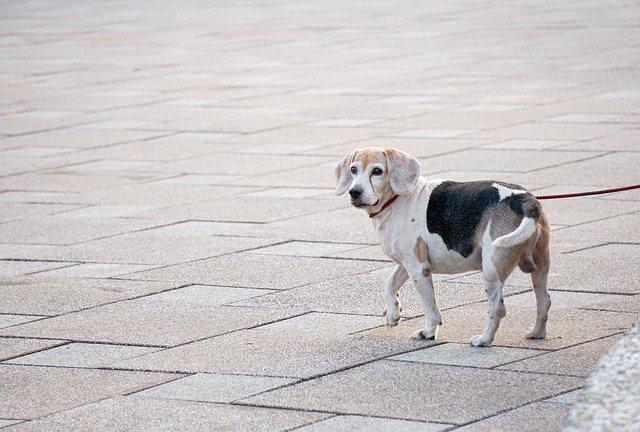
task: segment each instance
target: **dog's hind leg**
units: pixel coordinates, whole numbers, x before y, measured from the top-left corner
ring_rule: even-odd
[[[506,311],[502,295],[503,283],[497,276],[489,275],[483,272],[485,290],[486,290],[488,298],[488,321],[482,335],[474,336],[471,340],[471,344],[476,347],[485,346],[491,346],[500,323],[501,319],[506,315]]]
[[[531,273],[531,277],[536,298],[537,308],[537,314],[534,327],[527,333],[526,337],[530,339],[543,339],[546,335],[546,325],[548,318],[548,314],[551,304],[551,300],[547,288],[547,283],[550,266],[550,261],[548,243],[548,227],[543,226],[541,230],[542,232],[538,243],[534,251],[533,258],[537,269]]]
[[[382,315],[386,317],[386,326],[389,327],[396,326],[400,319],[400,309],[401,311],[400,303],[398,299],[398,291],[407,280],[409,276],[403,266],[398,265],[386,281],[384,289],[386,306],[382,314]]]

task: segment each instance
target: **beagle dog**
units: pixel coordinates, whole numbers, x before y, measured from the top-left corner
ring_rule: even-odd
[[[441,313],[435,296],[431,273],[452,274],[480,269],[488,299],[488,321],[483,333],[471,338],[472,346],[491,346],[501,320],[506,314],[502,292],[505,280],[517,265],[524,273],[530,273],[537,302],[537,315],[534,326],[525,337],[532,339],[543,339],[546,335],[546,325],[551,301],[547,289],[547,279],[550,266],[549,247],[549,223],[538,200],[529,192],[517,185],[494,181],[457,182],[441,180],[428,180],[421,176],[421,166],[417,159],[408,154],[392,148],[358,148],[343,159],[335,168],[336,196],[349,192],[352,205],[363,210],[368,214],[379,237],[383,251],[397,265],[384,286],[386,305],[383,313],[388,327],[396,326],[400,319],[399,289],[410,277],[421,299],[426,319],[425,328],[415,331],[412,337],[419,339],[435,339],[441,322]]]

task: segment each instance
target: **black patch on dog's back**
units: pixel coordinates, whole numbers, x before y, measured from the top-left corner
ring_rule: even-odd
[[[522,190],[519,186],[498,182],[489,181],[461,182],[445,181],[434,188],[430,196],[427,211],[427,227],[429,232],[437,234],[441,237],[449,250],[454,250],[466,258],[472,253],[474,245],[474,239],[478,226],[481,222],[486,209],[500,203],[500,194],[497,188],[491,186],[495,183],[511,189]],[[527,194],[514,194],[507,198],[509,205],[519,215],[523,215],[523,200],[531,196]]]

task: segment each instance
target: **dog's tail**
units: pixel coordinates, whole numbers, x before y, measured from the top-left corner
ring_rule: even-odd
[[[540,217],[542,210],[539,202],[531,194],[521,194],[517,199],[513,200],[509,203],[512,210],[523,217],[519,226],[512,232],[498,238],[493,241],[493,246],[507,248],[526,242],[537,230],[537,224]]]

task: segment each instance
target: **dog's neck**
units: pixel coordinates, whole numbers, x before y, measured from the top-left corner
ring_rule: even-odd
[[[369,218],[373,218],[380,214],[381,213],[393,203],[398,197],[398,195],[394,194],[390,199],[385,202],[379,210],[375,212],[369,213]]]

